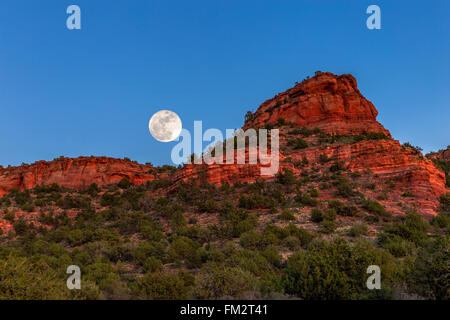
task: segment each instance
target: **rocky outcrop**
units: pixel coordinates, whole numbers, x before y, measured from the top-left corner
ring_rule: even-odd
[[[448,191],[445,186],[445,173],[436,166],[430,159],[448,160],[450,155],[449,149],[427,155],[429,159],[425,158],[416,150],[401,146],[376,119],[378,112],[371,102],[364,98],[357,88],[356,80],[350,75],[337,76],[330,73],[319,73],[314,77],[307,80],[263,103],[246,123],[243,129],[263,127],[269,125],[280,126],[283,122],[289,124],[280,131],[280,168],[290,168],[296,175],[300,175],[305,168],[296,164],[305,159],[313,166],[321,162],[320,157],[325,154],[329,158],[341,161],[346,168],[354,172],[366,172],[372,180],[380,183],[395,181],[395,185],[389,192],[389,200],[380,200],[391,212],[396,212],[395,203],[408,203],[419,208],[420,213],[436,215],[440,195]],[[116,183],[125,178],[135,184],[140,184],[160,178],[168,178],[171,184],[165,191],[172,191],[181,182],[205,182],[219,184],[226,182],[233,184],[237,182],[253,182],[259,178],[274,180],[276,176],[261,176],[261,164],[237,164],[236,157],[234,164],[191,164],[177,170],[170,176],[160,176],[155,168],[129,161],[102,157],[81,157],[76,159],[62,158],[49,162],[42,161],[29,165],[0,169],[0,197],[14,188],[20,190],[29,189],[39,185],[48,185],[53,183],[73,189],[85,188],[92,183],[103,185]],[[313,140],[306,149],[294,150],[286,146],[292,127],[318,128],[322,134],[337,135],[353,135],[365,132],[382,133],[381,139],[365,141],[353,140],[323,145]],[[255,150],[246,150],[247,155]]]
[[[293,171],[296,176],[300,176],[302,171],[311,169],[298,165],[304,158],[312,166],[321,163],[320,159],[323,155],[332,160],[328,165],[337,161],[342,162],[343,166],[352,172],[364,173],[380,185],[390,182],[395,182],[395,187],[389,191],[390,200],[381,203],[390,208],[390,203],[393,199],[404,202],[403,194],[411,194],[414,200],[414,204],[422,214],[436,214],[439,203],[439,196],[446,192],[445,183],[445,174],[440,170],[429,160],[412,150],[404,147],[396,140],[366,141],[362,141],[354,143],[311,147],[293,152],[280,151],[280,169],[288,168]],[[219,184],[226,182],[230,184],[237,182],[254,182],[259,178],[270,180],[275,180],[276,176],[262,176],[260,171],[262,166],[258,164],[228,164],[197,165],[191,164],[185,166],[173,176],[173,186],[180,181],[200,183],[204,182]]]
[[[249,161],[250,153],[256,157],[258,153],[258,149],[253,149],[245,148],[245,164],[238,164],[236,150],[234,153],[234,160],[232,164],[226,164],[226,156],[223,157],[223,164],[212,163],[208,165],[204,163],[202,164],[185,164],[182,169],[175,173],[172,178],[172,185],[171,190],[180,182],[195,182],[199,184],[204,183],[210,183],[218,185],[225,183],[233,184],[237,182],[244,183],[251,183],[261,176],[261,167],[267,167],[267,165],[262,165],[259,161],[255,164],[250,164]],[[264,179],[274,179],[276,176],[265,176]]]
[[[426,157],[430,159],[434,159],[444,161],[450,161],[450,145],[446,147],[448,148],[446,149],[440,150],[436,152],[432,152],[426,155]]]
[[[276,125],[280,118],[299,127],[318,128],[323,132],[337,134],[360,133],[364,131],[371,132],[381,132],[389,136],[390,134],[376,119],[378,113],[374,105],[363,96],[358,89],[355,78],[348,74],[338,76],[328,73],[321,73],[310,79],[303,82],[263,103],[254,114],[252,119],[244,124],[244,130],[251,127],[258,128],[263,127],[269,124]]]
[[[105,157],[80,157],[75,159],[62,157],[49,162],[41,161],[28,165],[4,168],[0,169],[0,196],[9,193],[11,189],[23,190],[33,188],[38,185],[50,185],[55,183],[61,186],[73,189],[79,189],[87,187],[91,184],[96,182],[99,186],[109,184],[118,183],[121,179],[126,178],[131,182],[135,184],[141,184],[155,179],[155,175],[152,166],[143,165],[130,161]]]
[[[377,111],[371,102],[364,98],[357,88],[356,80],[350,75],[337,76],[330,73],[319,73],[314,77],[307,80],[263,103],[244,126],[244,129],[265,127],[269,124],[279,126],[283,122],[295,127],[319,128],[321,133],[330,134],[359,134],[365,132],[383,133],[386,137],[391,138],[391,133],[376,121]],[[319,163],[321,155],[343,162],[344,166],[351,171],[369,172],[380,183],[395,181],[395,187],[389,194],[391,199],[404,202],[408,200],[400,196],[407,194],[414,198],[413,205],[419,208],[421,213],[435,215],[439,204],[439,196],[446,192],[445,183],[445,174],[430,161],[414,150],[401,146],[398,141],[391,139],[383,139],[324,146],[315,146],[305,149],[288,152],[282,148],[280,154],[280,168],[290,168],[296,175],[300,175],[303,169],[294,165],[306,157],[309,163]],[[188,165],[175,175],[175,182],[193,180],[219,184],[223,182],[254,182],[258,177],[272,180],[276,177],[260,176],[260,165]],[[281,145],[286,145],[287,132],[282,130],[280,134]],[[392,207],[389,199],[383,204],[388,208]],[[437,157],[446,157],[447,152],[441,152]]]
[[[324,147],[311,148],[290,156],[299,160],[305,158],[310,162],[314,163],[318,163],[321,154],[326,154],[328,158],[335,159],[343,162],[344,167],[353,172],[368,172],[377,181],[381,183],[388,181],[395,181],[395,186],[390,192],[390,196],[396,195],[399,200],[401,194],[409,193],[413,196],[416,204],[420,209],[420,213],[435,214],[439,203],[439,196],[446,192],[445,183],[445,175],[431,161],[424,158],[419,154],[410,149],[402,147],[398,141],[394,140],[382,140],[378,141],[363,141],[355,143]]]

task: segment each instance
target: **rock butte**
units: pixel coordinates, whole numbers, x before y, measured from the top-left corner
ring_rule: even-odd
[[[446,148],[448,149],[441,150],[437,152],[434,152],[427,154],[427,158],[432,159],[434,159],[446,161],[450,161],[450,145]]]
[[[255,113],[253,118],[244,125],[243,129],[263,127],[268,124],[276,124],[281,117],[297,127],[319,128],[322,132],[332,134],[358,134],[364,132],[379,132],[391,137],[389,132],[376,119],[378,113],[374,105],[359,92],[355,78],[350,75],[336,75],[329,73],[320,73],[312,78],[303,82],[263,103]],[[225,181],[229,183],[242,182],[254,182],[260,175],[259,165],[239,164],[186,165],[170,176],[157,174],[153,167],[123,160],[104,157],[80,157],[75,159],[67,158],[60,158],[50,162],[40,161],[30,165],[0,169],[0,197],[14,188],[20,190],[30,189],[38,185],[46,185],[54,183],[68,188],[77,189],[84,188],[93,183],[104,185],[116,183],[125,178],[135,184],[141,184],[160,178],[170,179],[172,185],[165,191],[170,191],[181,181],[197,180],[201,177],[209,183],[220,184]],[[303,169],[294,166],[292,160],[308,159],[310,163],[317,163],[321,154],[341,160],[347,168],[353,171],[365,172],[370,171],[376,181],[385,181],[392,178],[397,181],[394,198],[400,199],[400,193],[411,192],[414,196],[414,203],[422,214],[436,215],[439,204],[439,195],[450,191],[445,186],[445,175],[429,160],[400,145],[397,140],[372,140],[345,144],[326,146],[316,146],[286,154],[280,153],[280,168],[288,167],[298,176]],[[380,201],[388,210],[394,207],[390,201]],[[445,152],[434,157],[449,157]],[[275,177],[261,177],[270,180]],[[284,139],[280,131],[280,139]]]
[[[152,166],[144,165],[129,161],[104,157],[81,157],[73,159],[61,157],[61,158],[48,162],[44,161],[37,162],[30,165],[24,165],[17,167],[11,167],[0,169],[0,196],[9,193],[14,188],[20,191],[33,188],[38,185],[50,185],[54,183],[72,189],[79,189],[87,187],[92,183],[103,185],[118,183],[121,179],[126,178],[131,182],[135,184],[141,184],[155,179],[156,177],[152,170]]]
[[[378,112],[372,103],[365,98],[358,90],[356,80],[353,76],[348,74],[338,76],[328,73],[321,73],[310,79],[296,85],[292,88],[264,102],[258,109],[253,120],[246,123],[244,129],[252,127],[258,128],[268,124],[276,124],[280,117],[300,127],[319,128],[323,132],[334,134],[348,134],[365,132],[380,132],[390,137],[389,131],[376,121]]]

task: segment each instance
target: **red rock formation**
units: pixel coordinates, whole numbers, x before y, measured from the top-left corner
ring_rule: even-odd
[[[450,161],[450,144],[446,149],[435,152],[432,152],[426,155],[426,157],[430,159],[434,159],[446,161]]]
[[[245,148],[245,154],[246,164],[237,164],[237,152],[234,152],[234,162],[231,164],[226,164],[226,159],[225,154],[223,164],[218,164],[214,163],[209,165],[205,164],[187,164],[172,177],[173,187],[171,189],[180,181],[188,182],[189,181],[195,181],[199,183],[205,182],[219,185],[225,182],[232,184],[239,182],[243,183],[246,182],[251,183],[261,176],[261,167],[267,167],[267,165],[263,165],[259,162],[256,164],[248,164],[249,152],[256,156],[257,152],[257,149],[251,149]],[[266,179],[273,179],[275,176],[265,176]]]
[[[369,132],[381,132],[389,136],[390,134],[376,119],[378,112],[371,102],[364,98],[358,89],[355,78],[349,74],[338,76],[328,72],[323,73],[303,82],[263,103],[256,112],[253,119],[244,125],[244,129],[252,127],[258,128],[270,124],[276,124],[279,118],[283,118],[284,120],[297,126],[305,126],[309,128],[319,128],[322,132],[338,134]]]
[[[432,162],[413,152],[411,149],[403,148],[397,140],[382,140],[378,141],[365,141],[349,144],[336,145],[325,147],[313,147],[290,156],[295,159],[301,160],[304,156],[311,163],[317,163],[321,154],[325,154],[330,158],[334,158],[343,162],[345,167],[352,171],[357,171],[361,172],[368,171],[375,176],[377,181],[396,181],[396,187],[390,192],[398,195],[405,193],[410,193],[414,195],[414,199],[421,213],[435,214],[439,203],[439,196],[446,192],[445,185],[445,175]]]
[[[11,231],[13,230],[13,224],[8,221],[4,220],[0,220],[0,231],[6,234]]]
[[[320,156],[324,154],[328,157],[342,162],[345,167],[354,172],[368,172],[380,184],[389,181],[395,181],[395,189],[390,191],[390,199],[395,198],[404,203],[405,199],[401,198],[401,194],[410,193],[414,196],[414,203],[419,209],[420,213],[425,214],[435,215],[439,204],[439,196],[446,192],[445,185],[445,175],[430,161],[415,153],[410,149],[402,147],[397,140],[383,140],[375,141],[371,140],[347,144],[312,147],[292,153],[280,154],[280,168],[290,168],[296,176],[300,174],[303,168],[294,164],[306,158],[311,165],[320,163]],[[190,164],[185,166],[173,176],[174,185],[181,180],[185,181],[206,182],[216,184],[227,182],[231,184],[238,182],[254,182],[259,178],[274,180],[276,176],[261,176],[260,171],[262,165],[240,164],[229,165],[225,164],[199,165]],[[387,207],[391,206],[389,201],[381,201]]]
[[[131,182],[135,184],[141,184],[155,179],[155,175],[152,172],[153,167],[119,159],[103,157],[80,157],[75,159],[67,158],[60,158],[49,162],[41,161],[28,165],[24,165],[17,167],[0,168],[0,196],[9,193],[10,190],[14,188],[18,190],[31,189],[38,185],[50,185],[54,183],[72,189],[77,189],[88,187],[91,183],[95,183],[100,186],[109,184],[118,183],[121,179],[126,178]]]
[[[343,162],[346,167],[352,171],[369,172],[377,182],[396,180],[395,188],[390,193],[391,198],[383,203],[389,209],[393,208],[394,199],[413,202],[423,214],[436,214],[440,195],[446,192],[444,173],[436,168],[432,162],[410,149],[402,147],[397,140],[375,140],[310,147],[306,149],[280,152],[280,168],[288,167],[298,176],[303,169],[294,164],[304,158],[308,159],[311,164],[317,163],[321,154],[325,154]],[[356,134],[364,132],[380,132],[391,138],[390,133],[376,120],[377,112],[373,104],[362,96],[357,87],[356,80],[350,75],[337,76],[330,73],[320,73],[311,79],[307,80],[263,103],[255,113],[253,118],[245,124],[244,129],[261,127],[267,124],[276,124],[281,117],[295,126],[304,126],[310,128],[319,128],[323,132],[333,134]],[[0,169],[0,197],[14,188],[21,190],[33,188],[37,185],[57,183],[62,186],[75,189],[82,188],[94,183],[101,185],[116,183],[125,178],[136,184],[144,183],[158,178],[153,167],[122,160],[102,157],[83,157],[75,159],[64,158],[49,162],[42,161],[34,164],[4,169]],[[171,179],[170,191],[181,181],[202,181],[218,184],[225,182],[232,184],[236,182],[253,182],[261,176],[261,164],[214,164],[210,165],[187,165],[175,172]],[[286,146],[287,132],[280,131],[280,146]],[[399,197],[403,193],[412,193],[415,200],[406,200]],[[449,152],[445,152],[429,156],[448,159]],[[274,180],[276,176],[263,176],[262,178]]]
[[[351,75],[336,76],[330,73],[321,73],[311,79],[307,80],[263,103],[254,114],[253,119],[244,125],[244,129],[262,127],[268,124],[277,124],[279,118],[283,118],[288,123],[309,128],[319,128],[321,132],[333,134],[356,134],[364,132],[380,132],[391,138],[391,133],[376,121],[377,111],[371,102],[364,98],[357,88],[356,81]],[[440,195],[446,192],[444,173],[436,168],[434,164],[412,150],[401,146],[397,140],[371,140],[338,145],[313,147],[291,153],[280,152],[280,168],[291,168],[298,176],[302,169],[296,167],[287,158],[299,161],[305,158],[311,163],[318,163],[321,153],[344,162],[345,166],[352,171],[369,171],[379,182],[396,180],[395,189],[391,191],[391,198],[405,201],[400,195],[406,193],[413,194],[415,206],[424,214],[436,214]],[[175,175],[174,181],[203,180],[210,183],[219,184],[223,182],[253,182],[258,178],[272,179],[276,177],[260,176],[260,165],[220,165],[214,164],[209,166],[205,165],[187,165]],[[285,144],[285,136],[280,132],[280,144]],[[383,204],[389,209],[392,205],[388,201]]]

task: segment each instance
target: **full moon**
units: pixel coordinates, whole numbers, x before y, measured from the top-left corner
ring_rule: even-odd
[[[149,130],[152,136],[157,140],[161,142],[169,142],[175,140],[180,135],[182,127],[182,123],[180,117],[175,113],[169,110],[160,110],[154,114],[151,118],[149,122]]]

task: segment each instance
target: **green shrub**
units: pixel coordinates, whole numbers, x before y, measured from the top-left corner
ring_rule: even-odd
[[[240,298],[244,298],[246,293],[255,291],[258,281],[252,274],[239,268],[224,266],[222,265],[210,264],[202,268],[197,278],[196,285],[194,292],[194,296],[199,299],[218,299],[226,297]]]
[[[405,257],[413,253],[415,247],[413,243],[407,241],[396,235],[390,234],[381,231],[378,235],[378,242],[381,247],[389,251],[393,256],[398,257]]]
[[[51,184],[53,185],[37,185],[33,190],[35,193],[39,195],[40,194],[52,193],[54,192],[58,193],[62,191],[62,188],[58,185],[55,183]]]
[[[312,243],[307,250],[303,250],[293,254],[288,258],[286,270],[283,276],[282,282],[284,289],[287,294],[295,295],[301,299],[312,300],[324,300],[353,299],[357,297],[366,290],[365,285],[367,277],[366,271],[368,266],[374,264],[379,266],[383,272],[383,285],[388,286],[395,275],[391,256],[382,249],[378,249],[368,242],[358,242],[355,246],[351,247],[347,242],[341,240],[328,243],[324,241],[317,241]]]
[[[435,165],[445,173],[446,185],[447,188],[450,188],[450,160],[444,160],[434,159],[432,160],[435,164]]]
[[[348,198],[354,195],[353,185],[350,182],[347,178],[343,176],[339,176],[333,184],[335,184],[337,189],[336,194],[336,195],[341,197]]]
[[[400,195],[403,197],[409,197],[413,198],[414,196],[415,195],[411,192],[405,192]]]
[[[208,255],[207,251],[202,247],[198,247],[194,252],[185,257],[185,263],[187,268],[192,269],[201,267],[202,264],[207,261]]]
[[[115,192],[117,193],[104,193],[102,196],[100,204],[105,207],[108,206],[118,206],[120,203],[120,198],[119,193]]]
[[[131,184],[129,180],[127,178],[123,178],[123,180],[122,178],[118,184],[119,188],[124,189],[125,189],[129,188]]]
[[[286,209],[285,210],[284,209],[280,215],[280,219],[283,220],[289,221],[290,220],[295,220],[295,216],[294,215],[290,210]]]
[[[354,140],[355,142],[367,140],[386,140],[391,139],[383,133],[379,132],[363,132],[362,134],[356,135],[354,136]]]
[[[196,252],[199,247],[198,243],[184,236],[180,236],[174,238],[170,244],[167,254],[170,261],[175,262],[179,262],[196,256]]]
[[[353,237],[358,237],[367,234],[368,230],[367,226],[363,224],[356,224],[352,226],[348,232],[349,235]]]
[[[87,193],[92,197],[96,197],[98,193],[100,190],[97,184],[96,183],[92,183],[87,190]]]
[[[162,300],[185,299],[189,298],[192,284],[186,280],[184,276],[180,274],[164,274],[160,272],[148,273],[145,276],[138,280],[138,294],[144,298],[149,299]]]
[[[322,211],[318,209],[314,208],[311,212],[311,221],[318,223],[324,220],[324,215]]]
[[[324,220],[328,220],[333,221],[336,219],[336,214],[337,216],[336,210],[332,208],[328,208],[324,213],[323,218],[324,216]]]
[[[450,215],[445,213],[441,213],[433,217],[432,222],[433,225],[439,228],[449,228],[450,226]]]
[[[329,158],[327,154],[320,154],[319,159],[320,163],[324,164],[329,161]]]
[[[370,213],[374,214],[378,216],[388,216],[388,213],[387,213],[385,208],[378,202],[374,200],[369,199],[364,201],[362,207]]]
[[[89,232],[84,232],[84,231],[80,229],[77,229],[70,231],[69,234],[68,233],[67,238],[68,243],[72,246],[77,246],[82,244],[88,240],[90,236],[88,233]]]
[[[14,223],[15,217],[15,213],[13,212],[6,212],[5,217],[4,215],[4,219],[12,223],[13,221]]]
[[[449,237],[439,237],[422,248],[419,252],[412,268],[412,272],[408,280],[410,287],[421,296],[428,299],[447,300],[447,302],[450,298],[449,281]]]
[[[278,247],[273,245],[269,245],[271,246],[267,246],[262,252],[262,255],[266,258],[269,263],[276,267],[280,267],[282,262],[282,258],[280,253]]]
[[[385,225],[384,230],[387,234],[394,235],[406,240],[419,244],[426,240],[427,236],[426,232],[430,227],[429,223],[425,220],[418,214],[414,213],[406,214],[404,221],[395,222]]]
[[[307,206],[311,206],[313,207],[318,205],[318,201],[315,199],[311,198],[310,194],[305,192],[306,193],[301,193],[296,196],[295,199],[300,205]]]
[[[279,172],[277,177],[279,182],[284,185],[291,185],[295,183],[296,179],[291,169],[286,168],[282,168],[283,172]]]
[[[179,210],[175,210],[172,214],[170,218],[170,224],[173,229],[174,230],[178,230],[181,228],[185,227],[187,224],[186,219],[184,216],[183,212],[182,212]]]
[[[352,216],[356,215],[357,211],[357,208],[354,206],[348,206],[346,205],[342,202],[338,200],[332,200],[328,202],[329,209],[334,209],[335,211],[338,215],[347,216]]]
[[[418,146],[414,146],[410,143],[409,142],[405,142],[402,146],[405,148],[409,149],[413,151],[417,154],[420,154],[423,150],[422,148]]]
[[[242,208],[248,209],[261,208],[267,208],[272,207],[277,203],[272,200],[274,199],[258,194],[254,194],[252,195],[247,196],[245,195],[241,195],[239,199],[239,207]]]
[[[337,172],[341,171],[345,169],[344,164],[342,161],[338,161],[336,162],[332,165],[331,165],[329,169],[331,173],[332,172]]]
[[[282,126],[286,124],[286,122],[284,118],[281,117],[277,119],[277,124],[278,126]]]
[[[301,138],[300,138],[296,137],[298,138],[288,140],[287,145],[292,147],[297,150],[299,149],[303,149],[308,148],[308,143],[304,140]]]
[[[13,225],[15,233],[18,235],[25,235],[28,229],[28,226],[26,222],[21,219],[15,221]]]
[[[368,223],[378,223],[379,221],[379,217],[374,215],[367,215],[365,216],[364,217],[364,221],[366,221]]]
[[[298,238],[302,247],[306,247],[310,244],[314,237],[313,235],[306,230],[302,228],[297,227],[291,223],[286,227],[286,231],[287,231],[289,235],[294,236]]]
[[[34,206],[33,202],[28,202],[24,204],[21,207],[22,210],[27,212],[31,212],[35,210],[35,206]]]
[[[199,201],[197,204],[197,211],[201,213],[212,213],[217,212],[219,207],[217,202],[215,200],[210,199],[203,201]]]
[[[247,249],[251,249],[255,250],[259,248],[260,248],[261,240],[261,235],[257,232],[255,230],[251,230],[241,234],[240,241],[241,246]]]
[[[4,195],[1,199],[0,197],[0,206],[9,207],[11,205],[11,201],[9,197],[5,196]]]
[[[254,118],[254,113],[251,111],[247,111],[245,115],[244,123],[246,123],[250,121]]]
[[[330,234],[334,232],[336,228],[335,222],[331,220],[322,220],[324,221],[320,222],[319,228],[320,232],[327,234]]]
[[[247,231],[251,230],[256,226],[257,222],[257,217],[254,215],[250,215],[246,210],[240,209],[234,211],[230,213],[224,217],[226,219],[227,223],[230,228],[232,233],[231,236],[235,237],[239,237],[243,233]]]
[[[262,236],[261,243],[263,247],[266,247],[272,245],[278,245],[280,242],[280,240],[275,233],[265,230],[264,230],[262,234]]]
[[[307,128],[303,126],[304,127],[298,128],[296,128],[288,132],[290,134],[296,134],[294,135],[300,134],[308,137],[314,133],[314,131]]]
[[[310,190],[310,194],[312,198],[313,197],[315,198],[319,196],[319,193],[317,189],[315,188],[314,188]]]
[[[57,274],[48,264],[41,260],[33,262],[25,258],[13,257],[11,256],[5,259],[0,259],[0,300],[49,300],[72,299],[87,299],[85,298],[95,299],[102,298],[97,288],[93,289],[92,283],[84,282],[84,290],[76,294],[67,289],[65,280],[58,278]],[[86,296],[89,292],[92,295]]]
[[[440,201],[440,205],[439,210],[444,213],[449,213],[450,215],[450,193],[446,193],[448,194],[442,194],[439,199]]]
[[[283,241],[283,245],[291,250],[298,250],[301,245],[300,241],[297,237],[293,236],[287,236]]]
[[[32,201],[32,199],[29,190],[25,190],[24,192],[11,191],[11,195],[13,196],[16,203],[20,206],[21,206],[27,203],[28,202]]]

